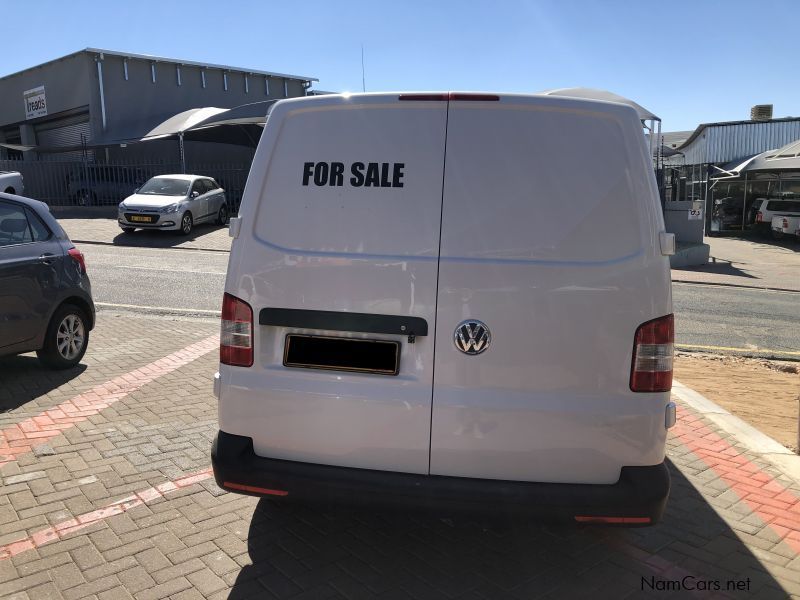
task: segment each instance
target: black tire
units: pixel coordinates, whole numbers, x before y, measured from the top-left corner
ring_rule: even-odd
[[[88,206],[96,204],[96,195],[92,192],[88,190],[82,189],[75,196],[75,201],[76,205],[83,206]]]
[[[131,233],[135,231],[135,228],[133,227],[123,227],[121,226],[120,228],[123,234],[124,233]]]
[[[193,218],[191,212],[187,211],[181,218],[181,223],[179,231],[178,229],[180,235],[187,236],[190,234],[193,228]]]
[[[6,193],[15,195],[16,193],[15,189],[13,187],[9,187],[3,191]]]
[[[47,328],[43,347],[37,351],[37,355],[42,363],[53,369],[68,369],[78,364],[85,354],[89,341],[89,322],[84,310],[72,304],[63,304],[54,313]]]
[[[218,225],[227,225],[229,216],[227,206],[224,202],[220,208],[217,216],[216,223]]]

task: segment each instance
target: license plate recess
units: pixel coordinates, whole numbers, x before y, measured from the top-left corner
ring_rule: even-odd
[[[400,351],[400,341],[383,340],[291,334],[287,334],[285,340],[283,365],[289,367],[391,375],[397,375],[399,371]]]

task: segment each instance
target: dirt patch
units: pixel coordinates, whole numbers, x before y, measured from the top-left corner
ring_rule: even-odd
[[[798,413],[800,402],[800,363],[778,361],[696,353],[676,352],[674,373],[676,379],[698,392],[792,450],[797,450],[798,427]]]

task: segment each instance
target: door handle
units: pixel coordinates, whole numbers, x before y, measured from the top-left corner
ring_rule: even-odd
[[[39,262],[44,263],[42,264],[50,265],[55,255],[50,253],[43,253],[39,258]]]

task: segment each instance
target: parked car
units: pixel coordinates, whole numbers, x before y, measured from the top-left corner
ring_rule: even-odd
[[[16,171],[0,171],[0,191],[10,194],[22,195],[24,192],[24,179],[21,173]]]
[[[119,204],[118,222],[123,232],[132,232],[137,228],[171,230],[187,236],[196,224],[212,222],[222,225],[228,223],[229,213],[224,191],[212,178],[195,175],[176,174],[178,175],[162,175],[152,178],[134,193]]]
[[[95,309],[83,254],[73,244],[44,203],[31,199],[2,193],[0,197],[0,356],[36,351],[41,361],[49,367],[60,369],[72,367],[81,360],[88,346],[90,332],[95,324]]]
[[[220,427],[210,452],[216,481],[223,489],[285,501],[300,499],[349,503],[402,503],[552,515],[580,522],[650,525],[661,518],[670,486],[664,459],[667,431],[675,422],[675,404],[670,401],[674,331],[668,255],[674,252],[674,235],[666,233],[654,174],[643,142],[639,116],[629,105],[536,95],[442,94],[329,95],[275,103],[255,155],[238,218],[231,222],[232,246],[223,297],[219,371],[214,382]],[[558,228],[541,215],[555,204],[563,211]]]
[[[743,199],[740,197],[725,197],[714,200],[714,206],[712,212],[712,220],[719,224],[719,230],[722,231],[742,228],[743,214]]]
[[[146,181],[146,177],[141,170],[132,168],[100,165],[79,166],[67,176],[67,190],[70,198],[76,205],[111,205],[116,204],[129,195]]]
[[[771,227],[773,238],[780,239],[786,236],[791,236],[800,238],[800,216],[783,216],[779,215],[772,218]]]
[[[800,199],[794,198],[775,199],[771,198],[759,198],[754,201],[755,217],[755,222],[753,227],[760,233],[765,235],[770,233],[772,221],[775,216],[800,216]]]

